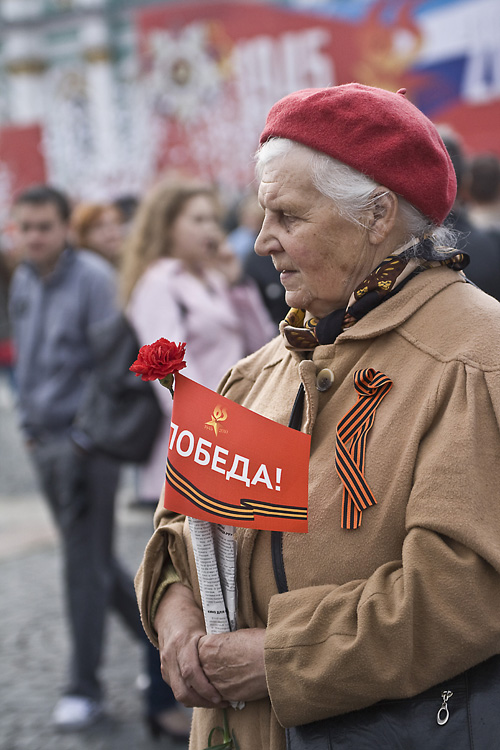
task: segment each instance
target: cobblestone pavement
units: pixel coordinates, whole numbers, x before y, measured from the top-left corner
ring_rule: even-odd
[[[103,668],[103,681],[106,687],[107,717],[85,732],[67,734],[57,733],[51,728],[49,720],[63,683],[68,648],[61,591],[60,558],[55,534],[17,431],[11,395],[5,382],[0,379],[0,719],[0,750],[150,750],[164,748],[183,750],[185,744],[166,741],[153,742],[143,725],[141,695],[136,691],[135,680],[142,669],[140,648],[113,617],[109,618],[106,658]],[[129,509],[131,482],[125,478],[120,494],[117,523],[117,546],[119,555],[132,571],[136,570],[151,529],[151,517],[148,511]]]

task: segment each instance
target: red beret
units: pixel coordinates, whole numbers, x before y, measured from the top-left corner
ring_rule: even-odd
[[[271,108],[260,140],[261,144],[273,137],[287,138],[324,153],[350,166],[402,196],[436,224],[441,224],[451,210],[456,194],[456,179],[453,166],[445,147],[433,123],[406,98],[404,89],[398,93],[354,83],[320,89],[307,89],[292,93],[279,101]]]

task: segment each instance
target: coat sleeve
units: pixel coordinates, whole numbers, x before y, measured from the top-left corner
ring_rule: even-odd
[[[164,488],[154,518],[155,531],[147,546],[140,566],[135,579],[136,594],[145,631],[152,642],[157,646],[157,634],[153,626],[152,617],[155,595],[165,577],[169,563],[173,565],[182,583],[192,589],[196,578],[196,571],[192,570],[189,555],[190,545],[189,530],[185,516],[168,511],[163,506]],[[224,385],[229,381],[235,381],[236,385],[233,390],[242,397],[244,390],[244,385],[240,376],[233,378],[231,370],[223,379],[219,387],[219,391],[223,390]]]
[[[140,566],[135,578],[135,585],[139,608],[144,628],[151,641],[157,646],[158,642],[157,635],[153,625],[153,604],[156,592],[167,574],[167,565],[172,562],[182,584],[191,588],[191,573],[185,537],[185,517],[181,515],[166,510],[163,506],[164,489],[155,515],[155,532],[148,543]]]
[[[365,580],[355,580],[343,585],[322,586],[292,591],[271,597],[265,648],[266,671],[271,701],[282,726],[293,726],[362,708],[378,701],[412,696],[500,652],[500,508],[497,479],[500,471],[500,372],[484,372],[472,365],[454,362],[447,365],[435,403],[431,427],[422,438],[415,467],[410,467],[414,480],[406,511],[406,533],[400,559],[386,562]]]
[[[100,258],[92,258],[93,264],[92,268],[87,270],[85,278],[85,299],[83,304],[88,335],[92,346],[92,340],[104,321],[110,321],[117,318],[120,314],[117,300],[116,273],[110,264]]]

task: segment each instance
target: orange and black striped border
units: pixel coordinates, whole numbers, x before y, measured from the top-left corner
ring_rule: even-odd
[[[173,489],[198,508],[208,513],[229,519],[244,521],[253,521],[255,515],[297,520],[307,521],[307,507],[270,504],[263,501],[248,499],[240,499],[241,506],[235,506],[216,499],[203,492],[173,467],[171,461],[167,459],[166,470],[166,480]]]
[[[186,499],[205,512],[230,519],[251,521],[255,518],[253,512],[218,500],[204,493],[188,480],[172,466],[170,460],[167,460],[166,469],[166,480],[172,488]]]
[[[272,504],[262,501],[245,499],[241,499],[242,506],[252,508],[257,515],[284,518],[288,519],[307,520],[308,511],[307,507],[295,506],[291,506]]]

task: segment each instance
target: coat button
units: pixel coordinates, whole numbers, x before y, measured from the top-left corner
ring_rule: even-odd
[[[329,368],[324,368],[317,374],[316,381],[316,386],[319,392],[323,392],[328,390],[332,385],[334,381],[334,373]]]

